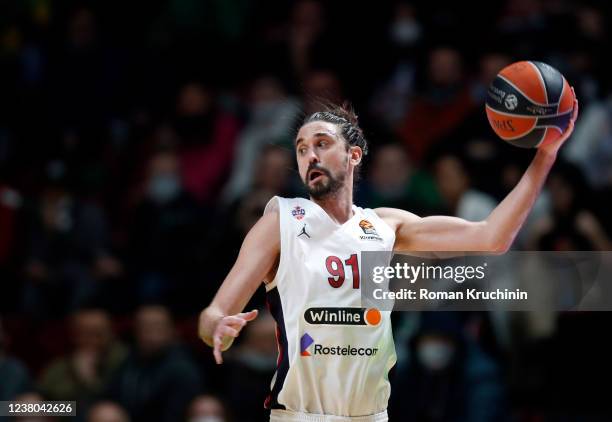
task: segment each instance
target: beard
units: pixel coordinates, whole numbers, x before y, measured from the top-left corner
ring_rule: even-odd
[[[331,196],[338,192],[343,186],[346,178],[346,174],[342,174],[336,177],[327,169],[318,165],[312,163],[309,166],[306,176],[306,180],[302,180],[309,194],[312,198],[320,200],[326,197]],[[324,174],[326,177],[312,185],[308,183],[308,181],[311,170],[316,170]]]

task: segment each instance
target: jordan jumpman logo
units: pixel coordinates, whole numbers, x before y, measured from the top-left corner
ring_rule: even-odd
[[[306,231],[306,224],[304,224],[304,225],[301,232],[299,233],[297,237],[300,237],[302,235],[306,235],[309,239],[310,237],[310,236]]]

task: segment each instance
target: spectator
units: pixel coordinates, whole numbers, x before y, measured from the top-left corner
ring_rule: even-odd
[[[575,133],[571,141],[562,151],[563,157],[579,166],[588,179],[591,186],[598,188],[612,185],[612,126],[610,122],[612,118],[612,95],[606,100],[592,103],[581,111],[581,119],[577,121]]]
[[[547,184],[551,201],[551,213],[543,217],[535,223],[532,233],[531,247],[543,250],[567,251],[572,250],[611,250],[612,242],[596,217],[591,211],[587,199],[589,195],[585,179],[578,167],[568,163],[559,163],[552,171]]]
[[[108,391],[109,398],[121,404],[128,412],[134,422],[149,421],[171,422],[184,418],[188,403],[200,392],[202,387],[199,372],[193,360],[176,339],[174,325],[168,309],[162,306],[147,305],[138,309],[135,316],[135,344],[128,358],[115,376]]]
[[[418,214],[430,214],[441,207],[441,200],[433,180],[430,175],[415,168],[411,163],[404,147],[397,144],[388,144],[376,150],[370,167],[368,177],[364,188],[358,194],[363,202],[367,207],[374,208],[384,206],[409,210]]]
[[[312,68],[315,53],[319,51],[316,44],[320,39],[325,28],[326,22],[324,15],[324,9],[321,3],[315,0],[301,0],[296,2],[292,11],[291,22],[288,34],[288,42],[290,57],[296,76],[303,76],[306,72]]]
[[[108,223],[103,210],[95,204],[79,200],[72,193],[61,179],[51,179],[42,192],[29,218],[30,233],[27,244],[27,256],[24,270],[27,282],[25,286],[25,310],[33,315],[43,316],[48,315],[58,316],[64,312],[73,310],[84,304],[98,294],[103,287],[101,281],[121,277],[123,270],[121,262],[113,256],[110,246]],[[62,164],[53,162],[52,168]]]
[[[273,144],[292,147],[292,129],[296,122],[297,114],[299,110],[299,103],[294,99],[288,97],[280,83],[277,79],[270,77],[262,77],[255,81],[251,90],[250,99],[250,120],[238,139],[236,156],[232,168],[232,176],[224,192],[224,201],[230,202],[243,195],[253,182],[253,178],[257,175],[255,162],[256,158],[266,146]]]
[[[571,36],[568,40],[569,50],[566,54],[565,60],[554,64],[565,74],[567,79],[572,81],[572,85],[578,93],[582,105],[588,105],[600,100],[609,93],[609,85],[606,74],[600,72],[610,65],[604,63],[608,60],[597,53],[606,47],[609,37],[605,14],[592,4],[585,3],[578,5],[573,13],[564,15],[568,21],[572,21],[574,31],[571,31]]]
[[[13,400],[26,404],[39,404],[44,401],[44,397],[36,391],[27,391],[18,396]],[[24,416],[19,418],[19,422],[54,422],[58,420],[58,418],[49,416]]]
[[[228,422],[227,412],[223,403],[217,397],[209,395],[199,395],[191,403],[189,407],[187,422]]]
[[[293,155],[290,149],[276,146],[270,146],[262,150],[259,159],[256,165],[256,171],[253,177],[253,188],[256,189],[268,191],[275,195],[288,196],[292,196],[293,192],[292,182],[297,184],[293,163]]]
[[[160,150],[151,157],[148,164],[148,172],[145,184],[145,196],[137,206],[132,216],[129,240],[129,256],[137,286],[137,299],[141,302],[167,300],[177,305],[176,294],[189,294],[190,272],[197,263],[197,247],[201,237],[200,226],[206,219],[198,205],[182,187],[180,178],[181,166],[178,155],[171,150]]]
[[[457,49],[448,47],[439,47],[432,50],[428,58],[427,72],[428,78],[423,92],[415,99],[406,116],[401,131],[401,137],[409,150],[411,156],[417,164],[421,163],[430,148],[452,133],[456,136],[455,130],[469,114],[475,105],[465,81],[462,56]]]
[[[179,155],[181,163],[180,167],[184,188],[197,200],[203,204],[210,204],[218,193],[223,183],[232,159],[239,128],[238,120],[230,113],[221,108],[211,90],[198,83],[188,83],[181,88],[177,101],[175,127],[180,139]]]
[[[267,63],[274,63],[274,71],[279,71],[285,76],[288,83],[297,85],[305,79],[308,73],[317,68],[337,64],[339,60],[335,50],[332,46],[327,20],[327,11],[322,2],[315,0],[299,0],[293,4],[289,12],[290,16],[276,28],[266,37],[259,51],[257,61],[262,63],[262,71],[269,71],[273,70]],[[298,85],[297,89],[302,88]]]
[[[127,352],[124,346],[115,339],[110,319],[107,312],[99,309],[82,309],[71,316],[71,340],[73,349],[68,355],[58,358],[45,369],[40,380],[40,390],[48,400],[72,401],[78,401],[80,410],[85,410],[107,388],[112,376],[125,359]]]
[[[403,48],[417,44],[421,38],[423,29],[421,23],[417,20],[415,7],[409,3],[401,1],[403,2],[397,2],[394,6],[393,16],[389,31],[389,38],[396,47]]]
[[[52,94],[56,99],[63,98],[65,107],[54,107],[51,111],[65,128],[86,127],[100,127],[104,122],[104,118],[109,117],[109,109],[118,85],[118,77],[121,73],[117,66],[121,62],[115,53],[105,45],[99,33],[96,14],[91,8],[82,7],[72,10],[67,27],[65,43],[59,53],[50,58],[50,79],[53,87]]]
[[[406,369],[395,373],[396,393],[391,397],[390,418],[406,421],[484,422],[506,420],[505,394],[497,364],[481,350],[478,344],[465,334],[464,327],[457,314],[438,312],[422,313],[420,329],[405,347],[409,348],[409,363]]]
[[[417,19],[415,7],[407,2],[397,2],[394,8],[392,19],[389,25],[388,34],[391,44],[391,51],[383,50],[387,57],[381,57],[381,61],[390,58],[393,62],[388,77],[381,86],[376,89],[370,107],[373,115],[378,119],[384,122],[389,128],[397,129],[407,112],[416,89],[417,54],[415,50],[422,39],[423,28],[421,22]]]
[[[130,422],[130,419],[126,411],[116,403],[106,401],[108,402],[99,402],[92,406],[88,413],[87,422]]]
[[[441,156],[435,160],[434,167],[434,175],[438,189],[450,213],[458,217],[471,221],[480,221],[486,219],[495,207],[496,203],[494,199],[485,194],[474,189],[471,185],[470,177],[464,164],[458,156],[446,154]]]
[[[474,80],[472,86],[472,94],[475,98],[475,102],[482,103],[486,102],[487,91],[490,85],[501,70],[512,63],[511,58],[505,54],[496,51],[492,51],[482,55],[479,61],[479,70],[477,76]]]

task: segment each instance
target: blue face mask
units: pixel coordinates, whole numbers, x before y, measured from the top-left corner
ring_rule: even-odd
[[[172,174],[160,174],[152,177],[149,182],[148,189],[148,194],[151,199],[159,203],[166,203],[176,198],[182,189],[178,175]]]

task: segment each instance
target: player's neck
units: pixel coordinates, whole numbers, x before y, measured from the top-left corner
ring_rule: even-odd
[[[353,216],[353,197],[352,190],[349,186],[345,185],[342,189],[335,193],[319,199],[315,199],[311,197],[311,200],[316,203],[338,224],[343,224]]]

